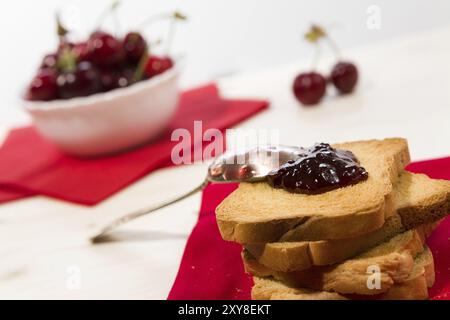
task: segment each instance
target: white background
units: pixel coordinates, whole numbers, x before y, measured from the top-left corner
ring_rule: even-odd
[[[229,1],[186,0],[181,1],[125,1],[119,13],[123,28],[133,26],[153,13],[179,8],[191,17],[190,22],[178,28],[175,51],[185,53],[189,58],[182,83],[185,87],[217,77],[221,93],[228,97],[250,96],[267,98],[271,101],[270,109],[239,125],[240,128],[280,129],[281,141],[286,144],[307,146],[318,141],[330,142],[398,136],[407,137],[413,160],[449,155],[450,131],[448,127],[450,116],[450,40],[450,1],[281,1]],[[166,298],[177,272],[186,241],[198,216],[200,194],[122,227],[122,241],[92,247],[87,241],[93,230],[116,217],[179,195],[200,183],[205,171],[204,166],[181,166],[156,171],[94,207],[86,207],[44,197],[36,197],[0,205],[0,298]],[[43,53],[53,49],[56,44],[54,29],[54,11],[59,5],[65,18],[79,5],[79,24],[87,31],[108,1],[16,1],[0,9],[1,56],[0,99],[0,131],[5,130],[14,122],[25,119],[17,105],[18,93],[30,78]],[[339,97],[330,92],[318,108],[302,108],[293,97],[290,87],[294,76],[306,68],[311,50],[300,37],[311,21],[326,24],[348,58],[358,64],[361,80],[354,94]],[[366,27],[367,7],[376,3],[381,10],[381,30],[370,30]],[[81,287],[77,291],[67,287],[68,272],[74,266],[81,271]],[[148,35],[156,39],[162,28],[148,30]],[[323,64],[326,69],[334,60],[324,56]]]
[[[171,1],[153,0],[149,1],[123,0],[118,15],[122,31],[134,28],[146,18],[158,13],[178,9],[190,16],[190,21],[177,27],[177,35],[173,51],[186,54],[188,61],[182,83],[185,87],[218,77],[244,70],[254,70],[269,66],[286,64],[298,59],[311,56],[311,48],[302,40],[302,34],[311,22],[321,23],[327,27],[342,48],[346,48],[442,26],[449,23],[450,2],[445,0],[376,1],[362,0],[317,0],[313,1],[285,0],[238,0],[216,1],[207,0]],[[76,36],[82,39],[92,29],[99,14],[110,2],[105,0],[87,1],[67,1],[45,0],[35,1],[16,0],[4,2],[0,14],[0,38],[2,42],[0,53],[0,121],[14,122],[25,117],[18,109],[18,96],[31,77],[43,54],[54,49],[57,42],[54,32],[54,17],[56,10],[60,10],[65,22],[74,27]],[[370,30],[366,27],[367,9],[371,5],[377,5],[381,10],[381,30]],[[145,29],[150,39],[159,39],[168,26],[162,23]],[[113,30],[110,20],[104,26]]]

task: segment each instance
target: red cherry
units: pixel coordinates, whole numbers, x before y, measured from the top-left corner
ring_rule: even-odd
[[[29,100],[38,101],[48,101],[53,100],[58,98],[57,78],[57,74],[55,70],[51,69],[41,69],[38,73],[33,79],[28,89],[26,98]]]
[[[57,60],[58,60],[58,56],[56,53],[53,53],[45,55],[41,63],[40,68],[41,69],[45,69],[49,68],[51,69],[56,68]]]
[[[338,62],[334,67],[331,73],[331,80],[335,87],[343,94],[352,92],[357,82],[358,78],[358,72],[356,67],[354,64],[346,62]]]
[[[322,75],[315,72],[311,72],[307,73],[302,73],[297,76],[294,81],[293,86],[293,91],[296,97],[302,104],[307,105],[313,105],[319,103],[325,93],[326,89],[326,79]]]
[[[102,89],[102,91],[109,91],[114,89],[118,87],[118,80],[120,76],[119,72],[115,71],[115,70],[106,69],[100,71],[100,78]]]
[[[115,66],[120,64],[125,59],[125,55],[121,41],[109,34],[101,31],[97,31],[92,33],[87,42],[87,48],[89,56],[89,60],[97,66],[102,67]]]
[[[135,72],[133,68],[125,68],[119,71],[115,70],[105,69],[100,71],[100,79],[102,87],[102,91],[109,91],[118,88],[126,87],[132,84],[134,75]]]
[[[75,57],[78,62],[84,61],[88,61],[90,60],[88,47],[87,42],[78,42],[80,43],[75,43],[72,48],[72,52],[74,53]]]
[[[173,67],[173,62],[171,58],[170,57],[166,57],[150,56],[145,67],[145,75],[149,78],[162,73],[167,70]]]
[[[135,73],[135,69],[133,68],[125,67],[120,73],[120,75],[118,79],[118,87],[126,87],[132,84],[133,84],[134,80]]]
[[[101,88],[100,77],[98,72],[94,66],[89,62],[84,61],[78,64],[75,70],[71,72],[66,72],[59,75],[57,79],[57,83],[60,97],[66,99],[81,96],[87,96],[99,92]]]
[[[123,41],[123,47],[129,62],[135,63],[139,62],[139,61],[146,50],[147,44],[144,38],[140,33],[136,32],[129,32],[125,37]]]

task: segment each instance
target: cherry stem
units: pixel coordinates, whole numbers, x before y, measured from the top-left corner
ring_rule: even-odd
[[[319,43],[315,43],[315,51],[313,57],[311,61],[311,70],[315,70],[316,69],[321,56],[321,48]]]
[[[165,49],[166,55],[169,55],[175,35],[176,25],[179,20],[183,21],[188,20],[186,16],[178,11],[174,11],[172,12],[155,15],[145,20],[139,25],[139,30],[150,25],[155,22],[167,19],[170,19],[170,23],[167,36],[166,45]]]
[[[337,45],[332,38],[328,35],[326,37],[325,35],[326,42],[331,50],[335,56],[336,59],[339,60],[341,55],[340,52],[340,51]]]
[[[115,35],[118,36],[121,32],[121,26],[120,21],[117,14],[118,11],[117,10],[113,10],[112,15],[113,22],[115,31]]]
[[[306,40],[316,45],[317,47],[318,48],[318,44],[324,39],[326,43],[333,53],[336,59],[339,60],[340,56],[340,52],[337,45],[324,29],[321,26],[313,24],[305,35]],[[318,49],[316,49],[316,57],[313,61],[315,65],[317,63]]]
[[[160,13],[162,14],[155,15],[148,18],[142,22],[138,25],[138,29],[140,29],[146,27],[147,27],[155,22],[166,19],[171,19],[173,15],[172,13]]]
[[[56,29],[57,35],[59,39],[60,43],[65,43],[66,37],[66,36],[69,32],[64,26],[61,21],[59,13],[56,13]]]
[[[145,68],[147,64],[150,57],[150,52],[149,48],[151,47],[152,48],[162,43],[161,39],[159,39],[154,42],[148,44],[146,47],[142,57],[140,59],[138,63],[138,65],[135,72],[133,76],[133,81],[137,82],[141,80],[143,76]]]
[[[154,15],[148,18],[139,24],[137,29],[141,29],[147,27],[155,22],[168,19],[175,20],[185,20],[188,18],[176,10],[175,12],[163,13],[159,13],[161,14]]]
[[[169,27],[167,37],[165,49],[166,55],[169,55],[174,39],[176,28],[177,20],[175,19],[171,19]]]
[[[120,4],[120,0],[113,0],[111,4],[103,11],[97,19],[96,27],[95,30],[99,30],[101,27],[105,19],[112,13],[114,13]]]
[[[60,55],[57,61],[57,68],[65,72],[73,72],[76,68],[76,58],[74,54],[69,48],[65,47]]]
[[[149,46],[146,46],[145,50],[142,56],[139,61],[135,72],[133,76],[133,81],[136,82],[140,81],[142,79],[144,72],[146,66],[150,56],[149,50]]]

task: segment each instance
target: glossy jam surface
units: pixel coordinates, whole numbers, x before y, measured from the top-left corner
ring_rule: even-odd
[[[268,183],[275,188],[282,188],[290,192],[312,194],[316,194],[328,191],[360,182],[368,179],[368,172],[360,165],[354,154],[350,151],[332,148],[329,144],[323,143],[318,143],[308,149],[295,160],[291,160],[284,164],[278,169],[271,172],[268,176]]]

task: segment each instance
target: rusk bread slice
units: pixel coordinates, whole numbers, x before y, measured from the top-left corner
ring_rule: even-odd
[[[244,244],[251,243],[264,243],[284,241],[294,241],[336,239],[346,238],[365,234],[381,227],[386,217],[392,215],[393,211],[391,192],[399,173],[409,161],[409,155],[407,143],[404,139],[396,138],[391,139],[363,141],[333,145],[333,147],[352,151],[369,174],[368,179],[359,183],[320,194],[314,195],[297,194],[270,187],[267,183],[241,183],[238,189],[228,196],[216,209],[216,216],[220,232],[224,239]]]
[[[422,233],[415,230],[409,230],[374,248],[354,258],[335,265],[323,267],[312,267],[306,270],[286,273],[274,271],[267,268],[260,264],[248,254],[243,254],[245,270],[255,276],[262,277],[270,276],[287,284],[293,287],[302,287],[315,290],[335,292],[345,294],[371,295],[383,293],[389,291],[394,284],[402,283],[406,281],[413,270],[415,257],[423,250],[423,244],[425,239]],[[379,275],[379,286],[375,288],[369,288],[367,284],[370,269],[376,271]]]
[[[298,288],[292,287],[271,278],[267,278],[253,277],[254,283],[252,290],[252,299],[257,300],[334,300],[361,299],[403,300],[420,300],[428,298],[428,290],[434,283],[434,264],[432,255],[429,249],[427,247],[416,257],[413,269],[410,275],[404,282],[395,284],[385,293],[378,295],[354,296],[343,295],[335,292],[320,291],[302,288]]]
[[[386,300],[423,300],[428,298],[428,288],[430,288],[434,285],[435,279],[435,273],[433,256],[429,248],[425,246],[425,249],[416,257],[413,269],[409,277],[404,282],[393,285],[388,292],[383,294],[378,298]]]
[[[262,264],[271,269],[284,272],[306,269],[314,265],[319,266],[337,263],[363,252],[409,229],[425,224],[429,224],[438,220],[450,213],[450,181],[431,179],[425,175],[403,172],[394,187],[393,197],[396,214],[388,218],[381,228],[357,237],[342,239],[307,242],[279,242],[264,244],[249,244],[244,247]]]
[[[254,286],[252,287],[251,296],[253,300],[348,300],[345,296],[333,292],[319,291],[302,288],[297,288],[291,287],[275,279],[258,277],[253,276]]]

